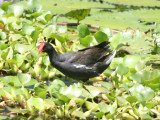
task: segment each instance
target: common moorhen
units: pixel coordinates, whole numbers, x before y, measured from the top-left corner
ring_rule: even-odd
[[[86,81],[90,78],[98,76],[109,66],[116,53],[116,51],[112,52],[110,52],[109,47],[109,42],[105,41],[97,45],[85,48],[86,49],[82,49],[76,52],[70,52],[62,54],[58,54],[52,45],[46,42],[42,42],[39,47],[38,53],[44,52],[48,53],[52,66],[59,70],[60,71],[67,76],[72,78],[77,79],[84,81]]]

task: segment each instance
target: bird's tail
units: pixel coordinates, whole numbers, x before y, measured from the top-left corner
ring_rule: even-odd
[[[107,41],[105,41],[97,45],[97,47],[106,49],[106,51],[109,47],[109,42]]]
[[[107,56],[106,64],[109,64],[115,56],[116,55],[116,51],[115,51],[111,53]]]

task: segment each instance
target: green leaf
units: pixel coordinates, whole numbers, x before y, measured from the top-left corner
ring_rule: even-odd
[[[105,113],[110,112],[110,105],[108,105],[104,102],[101,102],[98,104],[100,111]]]
[[[4,49],[8,48],[8,44],[5,44],[0,42],[0,50],[4,50]]]
[[[13,49],[11,48],[6,49],[8,50],[3,51],[1,55],[2,59],[7,60],[14,58],[13,57]]]
[[[20,34],[14,34],[12,35],[11,36],[12,40],[15,41],[20,39],[21,37],[22,39],[22,35]]]
[[[129,68],[125,65],[123,64],[119,64],[117,68],[116,67],[116,72],[120,75],[122,76],[127,74],[129,72]]]
[[[56,30],[56,26],[54,25],[50,25],[44,29],[42,33],[45,37],[50,38],[51,34],[55,32]]]
[[[67,40],[64,36],[55,34],[51,34],[50,37],[50,38],[54,38],[58,40],[59,42],[63,43]]]
[[[72,18],[78,21],[79,24],[79,21],[84,20],[82,19],[86,19],[84,18],[89,15],[91,10],[92,9],[76,9],[78,10],[73,10],[65,14],[66,17]]]
[[[89,91],[92,96],[90,97],[93,97],[98,96],[101,91],[101,90],[96,87],[90,85],[89,87],[89,85],[85,85],[86,89]]]
[[[100,106],[96,103],[94,103],[87,101],[85,101],[85,104],[87,108],[87,110],[97,111],[98,110],[98,106]]]
[[[66,33],[67,31],[67,26],[58,26],[58,31],[57,29],[58,33]]]
[[[124,64],[130,68],[131,69],[135,69],[136,64],[141,60],[141,57],[139,56],[138,56],[129,55],[125,56],[123,60],[123,64]]]
[[[136,73],[131,73],[129,77],[130,79],[138,82],[139,83],[143,82],[141,80],[140,74],[139,76],[137,73]]]
[[[44,99],[44,103],[45,109],[47,109],[52,108],[50,109],[54,108],[55,104],[53,100],[51,99]]]
[[[80,24],[77,28],[78,32],[80,37],[83,38],[90,34],[90,32],[88,26],[84,24]]]
[[[35,28],[32,26],[26,23],[24,24],[23,24],[22,28],[22,32],[27,35],[31,35],[34,30],[35,32]]]
[[[109,90],[111,90],[113,88],[113,84],[106,82],[102,82],[101,85]]]
[[[5,13],[5,11],[1,9],[0,10],[0,16],[3,16]]]
[[[94,36],[97,42],[100,43],[108,40],[108,38],[107,34],[103,33],[105,32],[99,31],[95,33]]]
[[[43,57],[43,65],[44,63],[47,67],[48,66],[50,65],[50,61],[48,56],[44,56],[46,57]]]
[[[93,40],[93,38],[92,37],[88,35],[89,36],[87,36],[84,38],[80,38],[80,43],[85,46],[89,46],[90,44]]]
[[[25,57],[25,56],[20,54],[16,54],[14,57],[14,58],[17,62],[16,61],[17,67],[19,67],[23,64]]]
[[[82,88],[77,87],[73,85],[68,87],[67,87],[62,91],[60,92],[63,94],[69,97],[70,98],[75,97],[79,97],[80,96],[82,92]]]
[[[36,96],[37,94],[40,98],[45,99],[46,98],[47,90],[43,88],[39,87],[35,87],[34,89]]]
[[[83,112],[75,110],[75,111],[72,112],[72,115],[79,118],[84,119],[86,119],[85,114]]]
[[[151,100],[154,96],[154,92],[151,88],[147,87],[142,86],[144,85],[139,84],[135,84],[134,86],[129,89],[129,90],[133,96],[134,96],[140,101]]]
[[[145,114],[142,114],[139,116],[143,119],[152,120],[152,117],[150,115],[143,113]]]
[[[36,42],[39,36],[39,34],[42,32],[40,30],[36,29],[36,30],[32,32],[31,36],[34,41]]]
[[[22,4],[14,4],[10,5],[7,12],[10,13],[14,13],[15,18],[16,17],[19,17],[23,14],[24,10],[24,5]]]
[[[33,47],[32,43],[31,45],[17,44],[15,46],[15,51],[16,49],[19,53],[23,54],[28,51],[30,51]]]
[[[126,99],[128,102],[133,103],[137,102],[137,98],[134,96],[128,96]]]
[[[12,2],[3,2],[5,3],[1,4],[1,7],[6,13],[10,4],[11,5]]]
[[[4,40],[4,38],[5,40],[7,36],[5,32],[2,32],[1,28],[0,31],[0,39]]]
[[[22,85],[24,85],[30,82],[31,78],[31,75],[27,74],[18,73],[18,78]]]
[[[27,104],[30,106],[34,106],[37,110],[42,111],[44,108],[43,102],[44,104],[44,102],[42,98],[36,98],[32,96],[31,97],[28,101],[27,99]]]
[[[118,49],[118,45],[119,47],[122,39],[122,35],[120,33],[115,35],[111,38],[110,39],[110,43],[111,47],[115,48],[113,49]]]
[[[105,114],[102,112],[96,112],[98,113],[93,113],[98,119],[103,118],[101,117]]]
[[[34,12],[32,11],[35,10],[35,12],[41,12],[42,10],[42,5],[39,4],[37,0],[28,0],[28,1],[27,5],[30,12]]]

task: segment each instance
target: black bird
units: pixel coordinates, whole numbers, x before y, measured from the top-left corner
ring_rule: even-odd
[[[76,52],[70,52],[62,54],[58,54],[52,45],[46,42],[42,42],[39,47],[38,53],[44,52],[48,53],[50,61],[53,67],[54,67],[60,71],[65,75],[72,78],[84,81],[86,81],[90,78],[98,76],[105,70],[107,69],[107,68],[110,64],[112,60],[115,56],[116,55],[116,51],[112,52],[110,52],[109,47],[109,42],[105,41],[97,45],[85,48],[80,50]],[[110,54],[107,54],[108,53]]]

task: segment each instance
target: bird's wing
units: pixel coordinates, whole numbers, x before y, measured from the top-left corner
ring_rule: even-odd
[[[94,65],[97,61],[105,56],[109,47],[109,45],[108,47],[109,42],[102,42],[101,44],[94,46],[88,47],[78,51],[79,52],[71,52],[60,55],[61,61],[62,62],[70,63],[75,64],[80,64],[88,66],[90,66]]]

